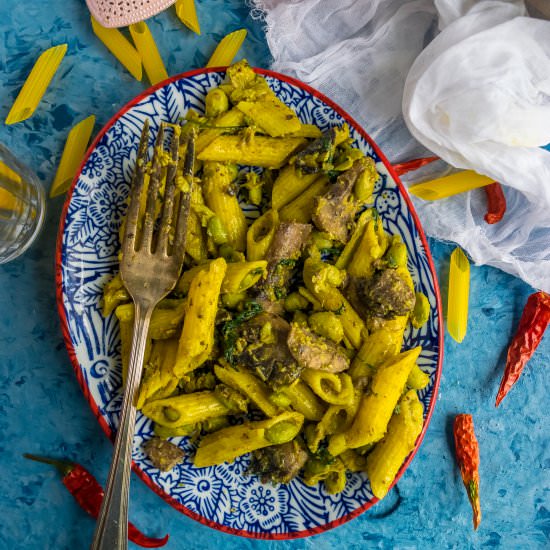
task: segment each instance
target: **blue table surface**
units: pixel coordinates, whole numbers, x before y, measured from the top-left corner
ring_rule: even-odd
[[[471,276],[469,331],[462,345],[446,337],[444,366],[435,412],[421,448],[399,484],[400,502],[394,489],[383,502],[345,525],[312,538],[281,542],[251,540],[221,533],[199,524],[173,509],[133,475],[130,514],[132,521],[154,536],[171,535],[167,549],[316,548],[488,548],[550,548],[550,466],[548,374],[550,359],[550,335],[545,338],[521,378],[498,410],[493,407],[508,345],[527,297],[533,290],[519,280],[491,268],[473,266]],[[56,310],[54,272],[55,242],[63,198],[49,200],[45,229],[26,255],[0,268],[0,549],[88,549],[95,523],[75,503],[52,468],[21,459],[24,452],[75,459],[89,468],[104,483],[113,450],[81,394],[64,346]],[[68,130],[77,122],[92,113],[97,116],[97,131],[119,108],[147,86],[134,80],[93,35],[84,0],[29,1],[3,0],[0,4],[0,120],[4,120],[18,91],[39,53],[52,45],[68,42],[68,53],[36,113],[27,121],[11,126],[0,125],[0,140],[28,163],[49,189]],[[203,35],[197,36],[183,27],[171,9],[150,20],[150,26],[170,75],[203,66],[223,34],[244,26],[250,31],[240,54],[256,66],[269,66],[270,59],[261,23],[252,19],[244,1],[196,0]],[[453,416],[461,411],[473,414],[480,447],[482,525],[476,533],[471,527],[471,512],[454,458],[452,431]],[[451,245],[430,241],[444,298]]]

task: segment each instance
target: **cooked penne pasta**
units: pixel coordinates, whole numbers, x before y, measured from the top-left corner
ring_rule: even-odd
[[[398,471],[405,459],[413,449],[417,438],[422,431],[423,421],[423,407],[417,396],[416,392],[411,390],[405,394],[399,402],[399,406],[389,423],[387,433],[368,456],[366,462],[366,471],[370,481],[373,494],[380,500],[386,495]]]
[[[269,399],[271,392],[267,385],[252,374],[241,368],[225,367],[217,365],[213,368],[216,375],[219,380],[249,397],[252,402],[265,414],[270,417],[276,416],[281,410]]]
[[[152,345],[149,359],[145,364],[144,374],[141,382],[136,403],[136,409],[142,409],[146,402],[152,399],[159,399],[170,396],[176,388],[179,380],[173,376],[173,370],[176,359],[178,344],[178,340],[174,338],[162,340],[155,340]]]
[[[208,419],[226,415],[231,412],[229,408],[219,400],[215,393],[211,391],[204,391],[186,394],[150,401],[143,406],[143,413],[149,418],[159,425],[171,428],[192,424]]]
[[[174,374],[179,378],[198,367],[208,358],[214,343],[214,329],[219,297],[221,286],[226,270],[226,261],[222,258],[217,258],[210,263],[207,270],[198,272],[191,284],[187,301],[187,306],[182,330],[179,342],[178,355],[174,369]]]
[[[301,129],[301,124],[298,118],[294,112],[274,95],[254,101],[241,101],[237,104],[237,108],[241,111],[262,131],[273,137],[279,137],[294,133]]]
[[[350,376],[344,373],[334,373],[305,368],[300,377],[305,381],[318,397],[327,403],[334,405],[351,405],[354,398],[354,389]]]
[[[277,416],[266,420],[247,423],[222,429],[206,436],[202,439],[195,456],[194,463],[196,467],[205,467],[226,462],[232,461],[237,457],[258,449],[291,441],[298,433],[302,426],[304,418],[301,414],[294,412],[284,412]]]
[[[244,251],[246,247],[247,222],[244,214],[240,206],[235,192],[230,188],[237,174],[237,168],[226,163],[210,162],[205,162],[203,169],[203,192],[206,205],[218,216],[227,232],[228,242],[235,250]]]
[[[280,209],[295,199],[300,195],[320,176],[316,173],[310,174],[303,173],[291,165],[286,165],[280,172],[273,184],[272,193],[272,208],[276,210]]]
[[[197,160],[193,177],[183,177],[183,166],[177,166],[175,203],[191,194],[184,269],[174,289],[154,310],[151,320],[144,373],[137,398],[137,407],[154,422],[155,433],[162,438],[189,436],[199,444],[193,463],[200,468],[219,464],[253,451],[249,470],[264,482],[286,483],[298,475],[309,485],[322,482],[331,495],[345,489],[347,472],[370,472],[374,492],[382,495],[415,443],[417,431],[423,427],[414,391],[424,389],[431,379],[417,364],[420,347],[401,352],[408,322],[420,327],[430,317],[430,301],[415,291],[406,246],[399,236],[386,233],[375,207],[359,212],[371,202],[378,173],[373,159],[355,146],[347,124],[324,129],[306,124],[278,98],[266,79],[242,60],[227,68],[225,80],[205,94],[204,113],[188,110],[182,124],[168,125],[185,137],[194,134]],[[123,369],[127,368],[135,309],[119,275],[105,285],[102,306],[105,316],[114,311],[120,322]],[[138,23],[131,28],[137,44],[147,42],[147,27]],[[193,2],[178,0],[175,10],[189,9]],[[160,212],[164,190],[162,182],[156,205]],[[151,165],[147,164],[144,186],[148,186]],[[210,63],[223,63],[218,51]],[[187,146],[187,139],[181,139],[182,154]],[[413,430],[407,417],[416,418]]]
[[[280,388],[279,393],[283,394],[288,400],[289,405],[296,411],[302,414],[307,420],[318,421],[323,417],[326,407],[317,397],[313,392],[302,380],[298,379],[293,384]]]
[[[250,262],[232,262],[227,264],[226,273],[221,286],[221,293],[240,293],[245,291],[254,285],[266,273],[267,263],[265,260]],[[208,267],[208,262],[185,271],[180,278],[175,288],[178,293],[188,294],[192,280],[199,271],[205,271]]]
[[[270,209],[252,223],[247,232],[247,259],[250,261],[256,261],[265,259],[279,225],[279,218],[277,210]]]
[[[418,347],[402,353],[381,366],[376,372],[372,379],[369,392],[363,396],[353,423],[349,430],[342,434],[337,434],[330,439],[329,446],[329,452],[336,456],[348,448],[358,448],[379,441],[386,432],[388,423],[406,384],[408,376],[422,349]]]
[[[303,191],[294,199],[289,202],[280,210],[279,215],[281,221],[304,223],[309,223],[312,217],[315,205],[314,201],[317,196],[321,195],[328,189],[329,181],[327,177],[323,175],[318,177]]]
[[[248,139],[235,135],[221,135],[215,139],[198,154],[197,158],[202,161],[211,161],[224,162],[269,168],[273,169],[280,168],[293,152],[306,142],[303,138],[288,137],[282,138],[274,138],[266,136],[255,135]]]

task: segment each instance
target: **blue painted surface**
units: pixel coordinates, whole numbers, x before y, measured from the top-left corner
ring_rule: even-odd
[[[424,444],[399,484],[400,504],[394,490],[383,502],[350,523],[314,538],[285,542],[252,541],[217,532],[200,525],[171,508],[134,476],[130,512],[133,522],[154,536],[170,533],[169,549],[236,549],[423,548],[550,548],[550,461],[548,375],[550,336],[546,336],[521,378],[497,411],[493,405],[509,339],[514,331],[526,299],[532,289],[520,281],[494,269],[473,267],[468,334],[462,345],[446,339],[444,368],[438,401]],[[46,228],[25,256],[0,268],[0,548],[58,550],[88,548],[95,523],[80,510],[60,482],[58,474],[44,465],[31,463],[21,458],[23,452],[76,459],[105,481],[112,449],[82,396],[64,347],[55,305],[54,262],[55,242],[62,198],[48,201]],[[69,52],[37,112],[30,120],[10,127],[0,125],[0,140],[27,162],[49,187],[69,127],[94,112],[98,130],[118,108],[146,87],[135,81],[101,45],[90,30],[83,0],[20,3],[16,0],[3,0],[0,5],[0,117],[2,121],[35,59],[43,49],[67,40]],[[255,65],[268,66],[269,59],[260,24],[250,20],[244,1],[197,1],[203,34],[199,38],[184,28],[170,10],[149,22],[170,75],[203,65],[222,35],[244,25],[251,31],[241,53]],[[484,517],[477,534],[471,529],[471,513],[454,459],[451,426],[455,413],[472,412],[481,449],[481,500]],[[448,260],[452,247],[431,241],[445,301]]]

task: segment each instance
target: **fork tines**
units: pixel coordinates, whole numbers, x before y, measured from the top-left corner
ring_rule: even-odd
[[[135,172],[132,185],[123,243],[123,255],[130,254],[135,251],[147,251],[153,254],[183,256],[184,252],[188,212],[190,207],[190,185],[194,167],[194,133],[183,134],[180,126],[175,126],[168,153],[164,149],[166,123],[161,123],[155,142],[151,166],[148,170],[147,155],[149,136],[149,123],[146,119],[142,132],[138,149]],[[149,180],[142,223],[141,237],[139,237],[139,220],[143,202],[142,196],[148,172]],[[159,221],[158,216],[159,193],[165,176],[164,195]],[[187,185],[177,193],[177,185],[179,172],[187,181]],[[180,165],[180,150],[187,142],[183,166]],[[178,212],[174,224],[174,211]],[[158,223],[158,231],[154,230]]]

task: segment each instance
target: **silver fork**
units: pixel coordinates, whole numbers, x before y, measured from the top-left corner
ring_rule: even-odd
[[[132,448],[136,415],[135,400],[141,377],[147,333],[152,312],[157,303],[175,286],[183,264],[187,222],[190,204],[190,192],[181,192],[174,231],[175,189],[180,146],[184,138],[175,131],[170,148],[170,159],[167,166],[165,192],[159,228],[155,233],[155,204],[161,181],[162,165],[160,154],[163,148],[164,126],[160,128],[155,145],[145,209],[141,239],[138,234],[138,221],[146,168],[149,125],[146,121],[141,136],[122,246],[122,257],[120,267],[121,277],[135,304],[135,315],[131,351],[119,425],[114,446],[114,451],[105,493],[91,546],[91,550],[126,550],[128,545],[128,511]],[[192,133],[188,140],[183,169],[183,176],[192,177],[194,162],[194,137]],[[173,231],[173,246],[169,247],[170,235]]]

